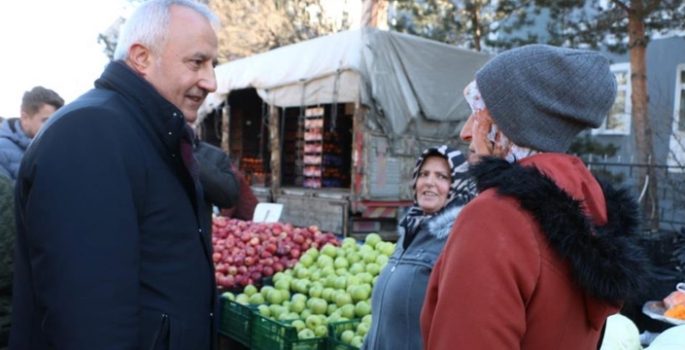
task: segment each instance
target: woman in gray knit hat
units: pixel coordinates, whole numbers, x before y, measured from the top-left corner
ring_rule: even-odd
[[[479,195],[462,210],[453,227],[445,247],[432,272],[422,312],[421,325],[425,349],[461,349],[478,350],[505,349],[584,350],[597,349],[606,317],[619,311],[623,302],[633,299],[647,287],[647,271],[645,255],[636,243],[638,225],[636,201],[626,192],[598,182],[579,158],[564,154],[574,137],[583,130],[600,126],[615,98],[616,82],[606,59],[596,52],[532,45],[505,52],[492,59],[476,75],[476,80],[464,90],[472,112],[461,133],[461,138],[469,144],[471,170]]]

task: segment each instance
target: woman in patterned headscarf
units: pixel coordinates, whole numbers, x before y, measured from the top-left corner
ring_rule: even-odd
[[[463,153],[444,145],[426,150],[418,159],[413,175],[414,203],[399,226],[399,239],[394,253],[379,276],[372,294],[372,307],[373,323],[361,349],[387,350],[422,349],[421,333],[419,327],[421,310],[429,277],[436,259],[441,252],[453,223],[462,207],[473,197],[466,172],[469,167]]]

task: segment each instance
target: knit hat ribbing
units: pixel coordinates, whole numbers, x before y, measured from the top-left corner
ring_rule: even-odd
[[[595,51],[560,48],[546,45],[529,45],[498,54],[476,73],[476,81],[486,106],[497,125],[508,138],[518,145],[532,148],[540,151],[565,153],[576,135],[585,129],[599,127],[615,102],[617,83],[606,58]]]

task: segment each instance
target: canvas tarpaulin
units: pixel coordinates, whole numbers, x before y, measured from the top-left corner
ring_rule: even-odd
[[[265,103],[281,107],[293,107],[335,103],[358,102],[368,106],[373,113],[366,116],[369,125],[379,127],[391,139],[407,134],[420,137],[441,138],[458,136],[459,122],[469,116],[468,107],[462,95],[463,88],[472,80],[477,70],[491,57],[487,54],[477,53],[429,40],[409,35],[366,28],[362,28],[314,39],[291,45],[218,66],[216,70],[218,88],[215,93],[210,94],[200,110],[201,117],[218,107],[226,98],[230,91],[247,88],[255,88]]]

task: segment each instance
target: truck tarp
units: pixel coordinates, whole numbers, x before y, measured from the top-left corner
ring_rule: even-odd
[[[462,94],[463,89],[474,77],[475,72],[491,57],[487,54],[478,53],[410,35],[367,28],[360,28],[302,42],[220,65],[216,69],[218,88],[216,92],[209,95],[200,110],[200,119],[222,104],[232,90],[255,88],[265,103],[281,107],[296,107],[323,104],[360,102],[371,109],[365,120],[371,129],[379,129],[391,139],[404,135],[434,138],[457,137],[460,123],[470,112]]]

